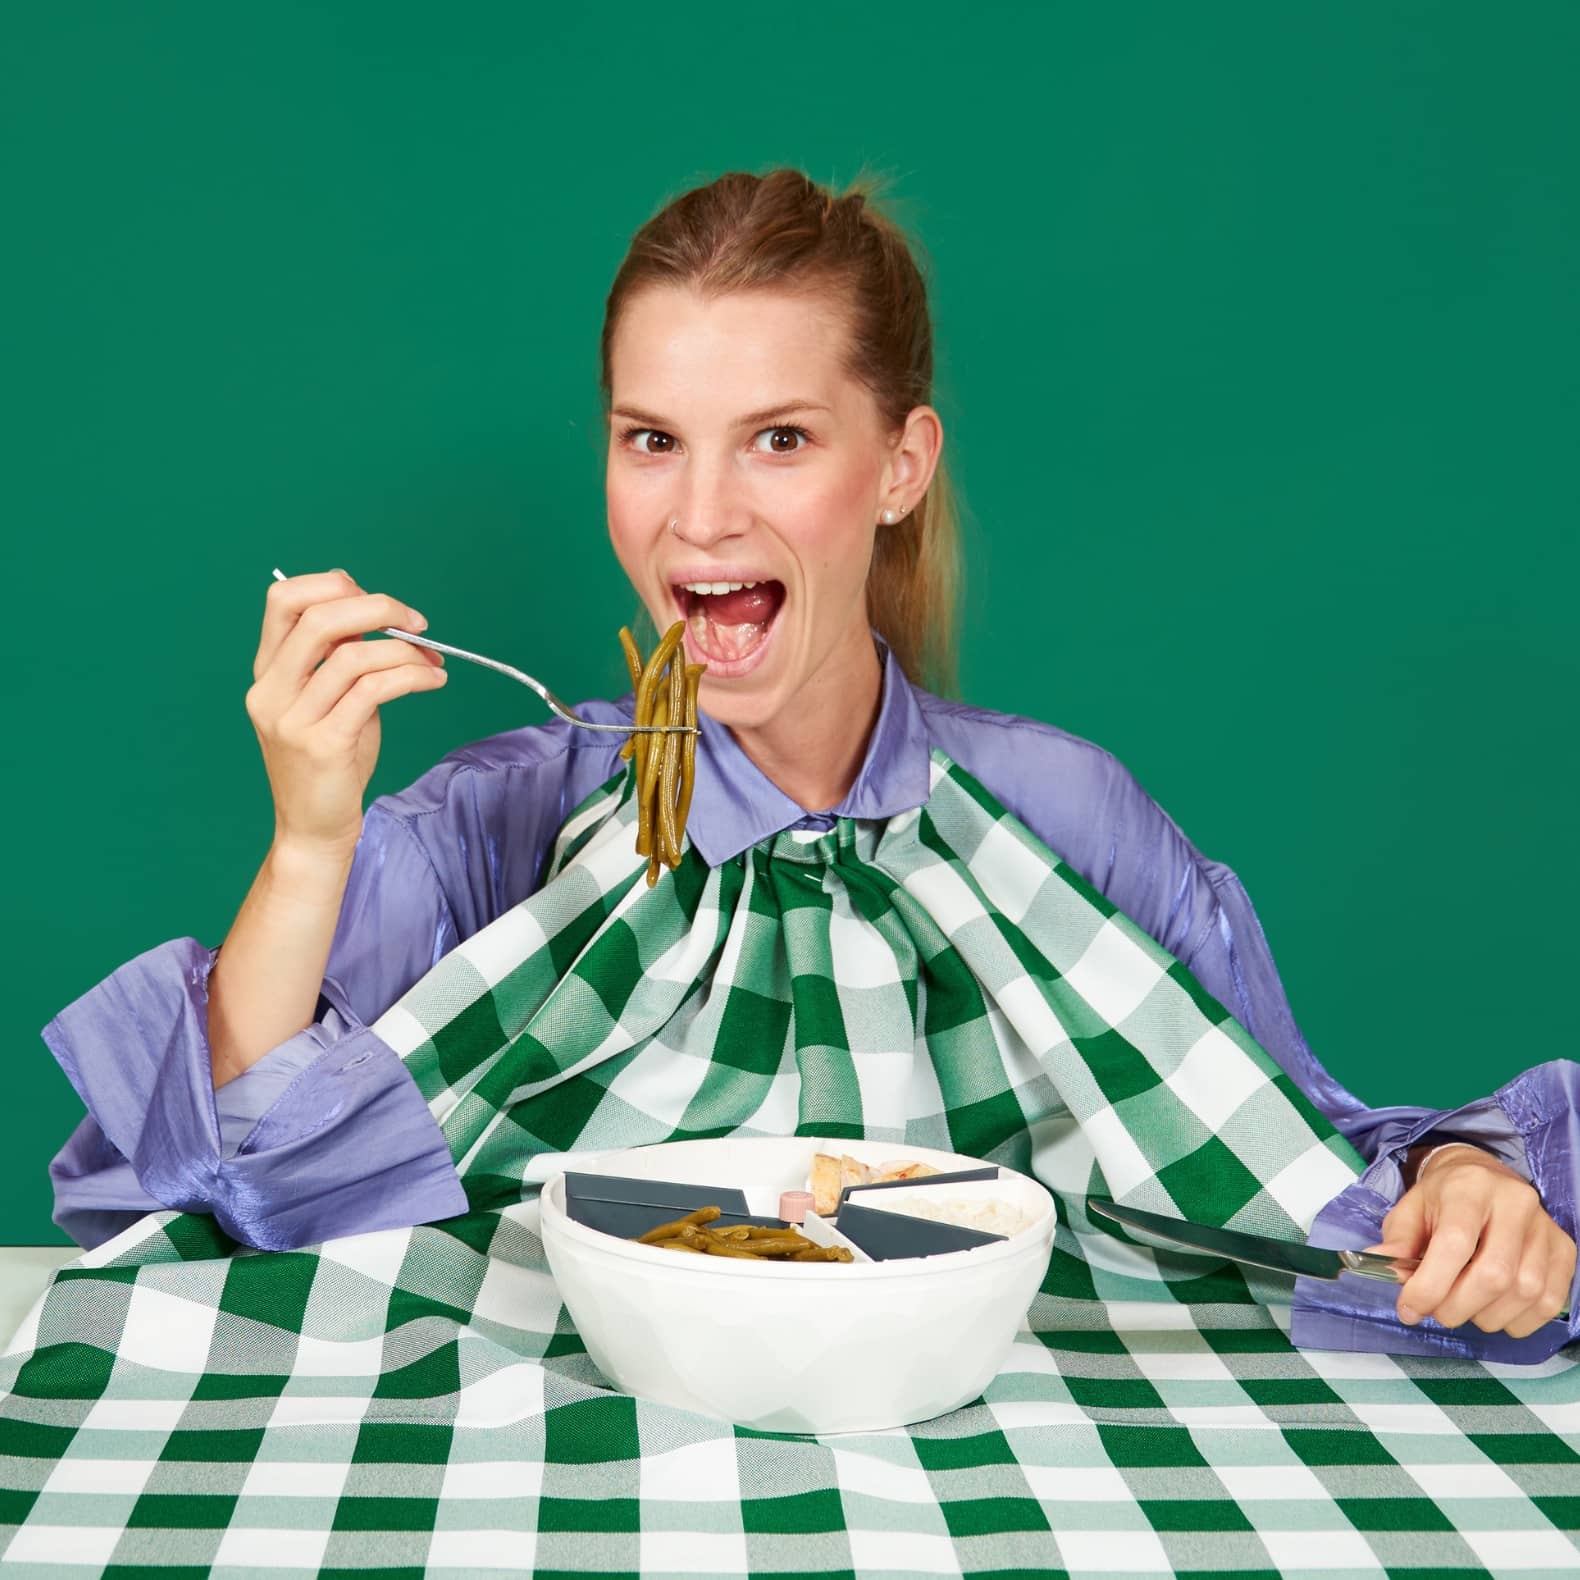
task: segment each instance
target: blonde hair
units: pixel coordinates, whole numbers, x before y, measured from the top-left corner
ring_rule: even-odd
[[[914,406],[933,403],[933,340],[926,285],[906,234],[872,202],[883,180],[865,171],[838,194],[791,167],[760,173],[730,172],[670,200],[637,231],[608,293],[600,350],[600,383],[606,417],[611,403],[611,348],[622,308],[635,292],[653,285],[682,285],[709,296],[744,290],[773,289],[829,296],[848,326],[844,371],[872,392],[886,434],[896,437]],[[960,572],[958,507],[950,478],[941,455],[927,491],[897,523],[879,525],[867,583],[868,615],[912,680],[940,691],[953,691],[957,665],[956,635]]]

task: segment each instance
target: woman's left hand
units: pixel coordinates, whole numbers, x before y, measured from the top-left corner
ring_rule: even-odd
[[[1525,1337],[1556,1316],[1566,1302],[1576,1266],[1576,1241],[1547,1214],[1533,1185],[1488,1153],[1466,1143],[1438,1153],[1421,1169],[1416,1180],[1381,1221],[1385,1239],[1365,1250],[1421,1258],[1419,1267],[1401,1287],[1396,1311],[1403,1322],[1414,1323],[1427,1314],[1449,1329],[1469,1321],[1488,1333],[1505,1331],[1515,1338]]]

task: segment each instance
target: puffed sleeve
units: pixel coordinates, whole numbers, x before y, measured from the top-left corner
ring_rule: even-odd
[[[1306,1347],[1446,1355],[1502,1362],[1542,1362],[1580,1335],[1580,1268],[1578,1264],[1569,1292],[1569,1316],[1554,1319],[1523,1338],[1483,1331],[1470,1322],[1446,1329],[1429,1316],[1409,1325],[1397,1318],[1398,1286],[1349,1276],[1336,1280],[1296,1279],[1289,1332],[1293,1342]],[[1502,1132],[1511,1128],[1519,1155],[1516,1171],[1533,1184],[1548,1215],[1573,1239],[1580,1240],[1576,1203],[1580,1164],[1580,1062],[1555,1058],[1528,1068],[1487,1096],[1450,1111],[1424,1110],[1407,1132],[1472,1140],[1489,1135],[1501,1144],[1487,1147],[1508,1162]],[[1382,1220],[1404,1191],[1399,1161],[1413,1139],[1382,1149],[1360,1177],[1318,1212],[1306,1238],[1312,1246],[1361,1249],[1383,1241]]]
[[[365,815],[313,1023],[275,1048],[242,1074],[214,1091],[207,1033],[207,982],[218,953],[191,937],[172,939],[129,961],[50,1020],[42,1036],[89,1111],[49,1166],[55,1192],[54,1221],[83,1246],[96,1245],[152,1211],[168,1208],[212,1213],[228,1235],[262,1249],[288,1249],[330,1237],[454,1216],[467,1205],[446,1142],[401,1060],[367,1025],[457,941],[455,919],[431,862],[407,824],[374,802]]]
[[[42,1035],[89,1112],[51,1163],[56,1222],[81,1245],[97,1245],[160,1207],[211,1213],[233,1238],[263,1249],[288,1249],[336,1236],[444,1219],[466,1211],[466,1199],[443,1136],[399,1056],[369,1027],[453,947],[534,891],[558,830],[574,806],[618,769],[619,735],[580,731],[558,721],[490,736],[449,754],[411,785],[368,806],[332,943],[314,1021],[215,1092],[207,1036],[207,982],[218,953],[191,937],[170,940],[128,962],[56,1016]],[[595,699],[577,705],[581,716],[609,723],[630,720],[630,695],[613,702]]]
[[[1449,1110],[1411,1104],[1371,1108],[1343,1088],[1315,1059],[1294,1020],[1262,927],[1241,881],[1227,865],[1204,858],[1185,842],[1191,868],[1179,880],[1190,897],[1183,907],[1197,922],[1180,942],[1180,958],[1294,1079],[1368,1162],[1365,1171],[1317,1214],[1307,1234],[1308,1245],[1362,1249],[1382,1240],[1381,1220],[1403,1193],[1402,1160],[1412,1146],[1455,1140],[1478,1145],[1533,1185],[1547,1213],[1572,1237],[1576,1237],[1580,1063],[1560,1058],[1533,1066],[1490,1093]],[[1580,1272],[1578,1267],[1567,1319],[1556,1319],[1522,1339],[1487,1333],[1469,1323],[1448,1330],[1429,1317],[1410,1325],[1397,1318],[1397,1286],[1347,1277],[1334,1281],[1298,1278],[1291,1309],[1291,1339],[1304,1347],[1431,1354],[1520,1362],[1539,1362],[1580,1333]]]

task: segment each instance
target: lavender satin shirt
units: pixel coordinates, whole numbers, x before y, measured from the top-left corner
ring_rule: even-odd
[[[468,1205],[443,1137],[399,1057],[367,1028],[446,952],[537,889],[554,836],[571,809],[617,771],[620,739],[553,722],[488,737],[451,753],[409,787],[368,807],[313,1023],[214,1092],[206,1030],[206,980],[218,953],[190,937],[168,941],[131,960],[56,1016],[42,1035],[89,1111],[50,1165],[57,1223],[81,1245],[95,1245],[160,1207],[210,1212],[235,1239],[268,1250],[455,1216]],[[1320,1066],[1298,1031],[1251,901],[1232,869],[1203,855],[1110,752],[1047,724],[943,700],[911,685],[882,642],[882,706],[859,775],[842,803],[810,814],[761,774],[724,727],[704,716],[688,835],[712,866],[789,827],[828,828],[836,817],[885,818],[927,799],[929,750],[940,747],[1104,895],[1198,976],[1369,1162],[1365,1172],[1318,1213],[1307,1239],[1313,1245],[1363,1247],[1381,1240],[1381,1219],[1403,1191],[1399,1160],[1417,1141],[1463,1139],[1485,1147],[1535,1185],[1549,1214],[1574,1236],[1580,1149],[1580,1063],[1555,1058],[1454,1111],[1412,1106],[1368,1108]],[[1289,1336],[1299,1345],[1538,1362],[1580,1332],[1580,1273],[1567,1322],[1555,1320],[1524,1339],[1396,1318],[1396,1285],[1296,1279]],[[593,720],[630,719],[630,696],[580,707]]]

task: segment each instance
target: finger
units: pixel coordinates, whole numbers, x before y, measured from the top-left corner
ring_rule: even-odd
[[[1437,1308],[1449,1293],[1461,1271],[1476,1252],[1486,1209],[1463,1196],[1457,1196],[1433,1227],[1419,1266],[1401,1288],[1397,1308],[1401,1320],[1410,1323],[1425,1315],[1436,1315]]]
[[[1547,1277],[1543,1294],[1526,1312],[1507,1325],[1507,1331],[1514,1337],[1524,1337],[1557,1317],[1559,1312],[1574,1298],[1573,1284],[1576,1266],[1576,1242],[1558,1225],[1549,1218]]]
[[[1542,1298],[1547,1286],[1547,1267],[1551,1245],[1541,1225],[1533,1222],[1520,1250],[1514,1277],[1507,1287],[1471,1314],[1469,1320],[1484,1331],[1494,1333],[1504,1330],[1510,1323],[1523,1319]]]
[[[1406,1191],[1381,1221],[1382,1241],[1365,1249],[1390,1254],[1416,1257],[1423,1253],[1427,1238],[1427,1229],[1425,1219],[1426,1195],[1419,1187],[1413,1187]]]
[[[382,641],[387,639],[373,633],[353,635],[339,638],[331,643],[325,655],[324,662],[343,646],[364,644],[370,641]],[[436,664],[442,664],[445,655],[412,642],[403,643],[413,661],[419,657]]]
[[[324,718],[336,705],[361,675],[410,664],[420,669],[442,666],[443,656],[395,639],[362,640],[353,638],[338,644],[325,661],[314,673],[295,701],[280,718],[281,732],[309,727]]]
[[[448,679],[446,670],[407,664],[391,669],[380,670],[361,676],[315,728],[329,732],[343,743],[354,742],[380,705],[412,691],[439,689]]]
[[[363,590],[345,570],[337,569],[326,572],[308,574],[270,582],[267,592],[259,646],[254,661],[254,679],[261,678],[284,639],[305,609],[315,603],[360,594]]]
[[[426,624],[425,618],[406,604],[386,594],[364,594],[314,603],[305,609],[285,637],[263,677],[262,684],[293,696],[300,690],[316,665],[325,659],[338,642],[392,626],[415,630]]]
[[[1492,1197],[1476,1251],[1432,1314],[1440,1324],[1449,1327],[1462,1325],[1494,1301],[1502,1299],[1515,1288],[1531,1222],[1530,1207],[1535,1205],[1534,1193],[1526,1187],[1523,1201],[1502,1190]]]

